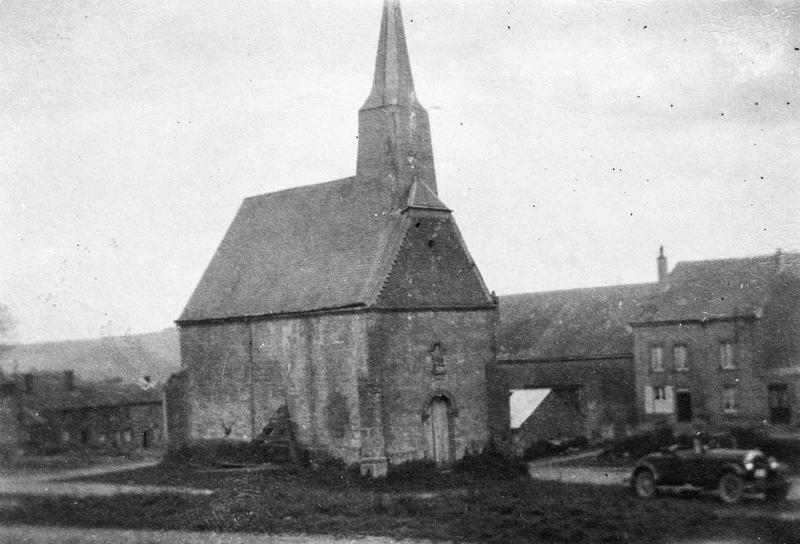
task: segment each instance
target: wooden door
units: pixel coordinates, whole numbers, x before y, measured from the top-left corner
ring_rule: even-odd
[[[431,459],[435,461],[438,465],[443,465],[448,464],[452,461],[451,457],[449,404],[445,398],[441,397],[437,397],[432,400],[429,406],[428,415],[428,451]]]

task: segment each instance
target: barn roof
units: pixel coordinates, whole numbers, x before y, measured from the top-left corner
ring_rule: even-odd
[[[643,310],[647,302],[660,288],[660,283],[647,283],[511,295],[499,297],[498,355],[500,359],[553,360],[564,359],[606,357],[633,354],[633,340],[629,325]]]
[[[639,321],[648,322],[711,320],[745,315],[760,316],[770,297],[778,275],[782,272],[800,274],[800,253],[778,253],[772,255],[742,258],[680,262],[669,275],[667,288],[652,300],[647,312],[642,315]]]

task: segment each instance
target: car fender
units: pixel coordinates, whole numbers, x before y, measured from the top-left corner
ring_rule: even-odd
[[[720,477],[724,474],[728,472],[732,472],[741,477],[745,477],[746,473],[745,469],[739,465],[735,463],[726,463],[719,471],[717,476]]]

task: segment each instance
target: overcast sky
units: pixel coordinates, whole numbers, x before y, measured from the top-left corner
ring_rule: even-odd
[[[655,280],[658,245],[664,244],[670,262],[763,254],[800,247],[800,3],[775,2],[602,2],[406,0],[403,9],[417,96],[430,113],[440,198],[451,208],[489,288],[500,294]],[[18,318],[18,341],[89,337],[162,329],[178,317],[244,197],[348,176],[355,174],[357,111],[370,91],[381,12],[381,0],[299,2],[289,1],[140,3],[67,0],[46,2],[4,0],[0,2],[0,230],[0,298]]]

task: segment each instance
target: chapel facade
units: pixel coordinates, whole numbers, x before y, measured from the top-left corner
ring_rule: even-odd
[[[320,451],[362,466],[362,471],[381,476],[390,464],[425,458],[445,465],[486,446],[490,433],[487,378],[494,371],[497,300],[487,289],[449,210],[438,195],[428,116],[416,98],[399,4],[396,0],[384,2],[372,92],[359,112],[359,138],[356,176],[344,179],[246,198],[179,319],[182,371],[171,379],[168,396],[169,434],[172,446],[195,440],[220,438],[253,439],[280,409],[288,413],[298,443],[311,451]]]

